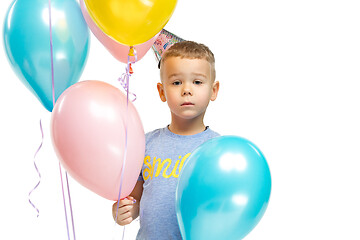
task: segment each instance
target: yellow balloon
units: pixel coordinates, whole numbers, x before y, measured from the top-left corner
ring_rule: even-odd
[[[175,8],[177,0],[84,0],[88,12],[93,20],[102,31],[110,37],[122,44],[131,46],[143,43],[155,36],[165,25],[169,20]]]

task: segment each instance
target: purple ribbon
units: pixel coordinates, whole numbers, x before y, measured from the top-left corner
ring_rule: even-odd
[[[40,127],[42,138],[41,143],[34,155],[34,166],[39,177],[39,181],[38,182],[33,189],[29,192],[28,197],[29,202],[32,206],[37,212],[37,217],[39,217],[39,209],[34,205],[30,199],[30,196],[35,189],[39,186],[41,179],[41,175],[37,167],[36,162],[36,157],[41,148],[43,144],[44,135],[43,132],[41,120],[40,118]]]
[[[51,0],[48,0],[49,16],[49,24],[50,40],[50,44],[51,64],[51,68],[52,88],[52,92],[53,108],[55,105],[55,100],[54,73],[53,52],[52,28],[51,13]],[[64,183],[62,174],[62,170],[60,162],[59,163],[60,176],[62,191],[65,217],[67,230],[68,238],[70,240],[70,233],[69,229],[66,200],[65,201]],[[67,173],[65,170],[65,176],[67,185],[68,197],[70,212],[71,216],[73,235],[73,239],[75,240],[76,239],[75,234],[74,222],[73,215],[69,185]]]
[[[131,94],[134,98],[132,102],[136,100],[136,95],[133,93],[129,92],[129,79],[133,73],[131,69],[131,64],[134,64],[137,60],[137,54],[135,49],[131,46],[130,46],[127,63],[126,72],[118,79],[123,87],[127,94],[126,110],[126,114],[125,133],[125,145],[122,169],[121,172],[121,176],[119,189],[117,205],[117,209],[115,218],[115,222],[117,221],[119,205],[119,203],[121,195],[123,180],[124,172],[126,164],[127,153],[128,139],[128,124],[129,116],[128,112],[129,100],[129,94]],[[133,54],[135,58],[135,61],[130,61],[130,57]],[[124,240],[125,229],[124,225],[123,231],[122,240]]]
[[[132,73],[131,65],[136,63],[137,61],[137,54],[135,48],[134,48],[131,46],[129,50],[127,66],[125,69],[125,73],[122,74],[120,78],[118,78],[118,80],[126,92],[127,94],[127,100],[128,102],[129,94],[131,94],[133,98],[131,101],[134,102],[136,99],[136,94],[129,92],[129,79],[131,76],[133,72]],[[130,61],[130,54],[133,53],[134,53],[135,61]]]

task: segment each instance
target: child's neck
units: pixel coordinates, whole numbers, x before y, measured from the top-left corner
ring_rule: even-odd
[[[168,127],[170,131],[176,134],[181,135],[193,135],[204,131],[206,128],[202,120],[200,123],[199,121],[193,121],[189,120],[187,121],[181,120],[183,121],[177,121],[174,119],[172,119],[171,123]]]

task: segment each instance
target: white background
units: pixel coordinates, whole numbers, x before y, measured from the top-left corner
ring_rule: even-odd
[[[270,166],[273,184],[269,207],[257,227],[247,236],[246,240],[275,239],[279,240],[330,239],[360,240],[360,112],[360,2],[347,0],[245,0],[241,1],[179,0],[174,15],[164,28],[183,38],[205,43],[212,49],[216,57],[217,79],[221,85],[218,99],[210,104],[205,120],[206,124],[222,134],[230,134],[245,137],[257,145],[263,152]],[[0,239],[67,239],[62,199],[58,161],[53,151],[49,131],[50,115],[18,79],[13,72],[1,47],[0,59],[1,63],[0,101],[1,107],[0,142]],[[116,228],[111,216],[112,202],[99,197],[70,178],[70,184],[77,239],[112,239],[113,234],[121,240],[121,226]],[[158,98],[156,87],[159,77],[154,55],[151,51],[133,67],[135,72],[130,83],[131,90],[138,96],[135,104],[142,119],[145,131],[165,126],[170,120],[167,105]],[[81,80],[101,80],[119,87],[117,79],[124,71],[125,64],[116,61],[92,35],[90,54]],[[43,147],[36,159],[42,177],[40,185],[32,195],[32,200],[40,210],[40,217],[36,219],[36,212],[28,202],[28,192],[34,187],[38,180],[33,164],[33,156],[41,141],[39,122],[41,118],[45,134]],[[126,229],[125,239],[134,239],[139,223],[135,222]],[[11,0],[1,0],[0,13],[2,21]]]

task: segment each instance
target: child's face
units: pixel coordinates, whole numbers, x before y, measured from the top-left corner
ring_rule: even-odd
[[[219,87],[219,83],[213,81],[211,74],[211,65],[206,59],[191,59],[176,57],[169,57],[163,64],[161,74],[162,83],[158,83],[158,89],[160,97],[163,102],[167,101],[169,107],[173,116],[175,116],[179,118],[188,120],[196,118],[203,118],[205,112],[210,100],[214,101],[216,99]]]

